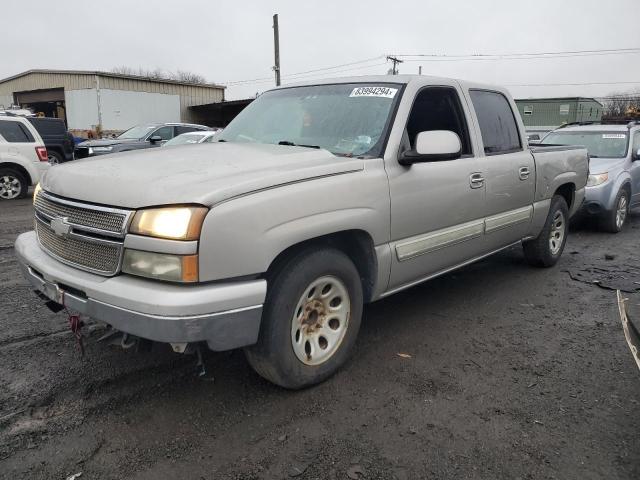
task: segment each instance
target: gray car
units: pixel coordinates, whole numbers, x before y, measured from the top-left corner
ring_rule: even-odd
[[[75,151],[75,158],[85,158],[99,155],[143,149],[157,147],[179,135],[190,132],[212,130],[208,127],[203,125],[180,123],[153,123],[134,126],[127,130],[115,138],[88,140],[77,145]]]
[[[581,213],[596,219],[604,230],[614,233],[619,232],[623,227],[630,208],[640,205],[640,122],[636,121],[625,125],[616,125],[608,124],[568,126],[551,132],[542,139],[542,144],[581,145],[586,147],[590,156],[590,168],[584,203]]]

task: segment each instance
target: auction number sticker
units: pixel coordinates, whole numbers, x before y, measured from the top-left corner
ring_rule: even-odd
[[[372,97],[393,98],[398,90],[397,88],[383,87],[355,87],[349,96],[352,97]]]
[[[605,139],[624,139],[627,137],[623,134],[602,134],[602,138]]]

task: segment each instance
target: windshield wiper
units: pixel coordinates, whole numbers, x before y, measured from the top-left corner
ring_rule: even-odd
[[[310,145],[296,144],[290,141],[284,140],[278,142],[278,145],[291,146],[295,146],[307,148],[319,149],[322,147],[315,145]]]

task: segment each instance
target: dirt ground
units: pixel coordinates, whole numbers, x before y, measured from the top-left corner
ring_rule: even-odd
[[[418,479],[640,479],[640,374],[624,341],[613,289],[602,288],[622,285],[629,290],[640,289],[640,212],[633,213],[623,234],[603,234],[586,225],[573,229],[560,264],[547,271],[528,267],[518,247],[366,307],[356,351],[344,369],[326,383],[304,391],[291,392],[272,386],[252,372],[240,351],[206,354],[207,375],[202,379],[195,374],[195,358],[172,353],[167,346],[158,346],[146,354],[95,343],[101,329],[92,330],[85,358],[80,357],[63,315],[50,313],[20,277],[12,246],[17,234],[32,228],[30,200],[0,203],[0,479],[62,479],[82,471],[81,479],[278,479]],[[640,304],[640,294],[631,295],[633,304]]]

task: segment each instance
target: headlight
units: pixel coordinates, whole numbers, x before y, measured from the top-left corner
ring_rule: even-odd
[[[196,240],[199,238],[202,225],[208,209],[204,207],[166,207],[164,208],[158,208],[139,210],[134,217],[129,232],[136,234],[170,239],[183,240]]]
[[[161,280],[177,282],[198,282],[198,255],[174,255],[143,251],[129,249],[125,249],[122,267],[122,271],[126,273]]]
[[[608,177],[608,173],[600,173],[602,174],[597,174],[589,175],[588,178],[587,183],[587,187],[591,187],[599,185],[607,181]]]
[[[111,146],[94,146],[96,147],[92,147],[94,153],[95,152],[109,152],[113,150],[113,147]]]
[[[38,194],[42,189],[40,185],[40,183],[39,183],[35,186],[33,194],[33,202],[35,205],[35,201]]]

